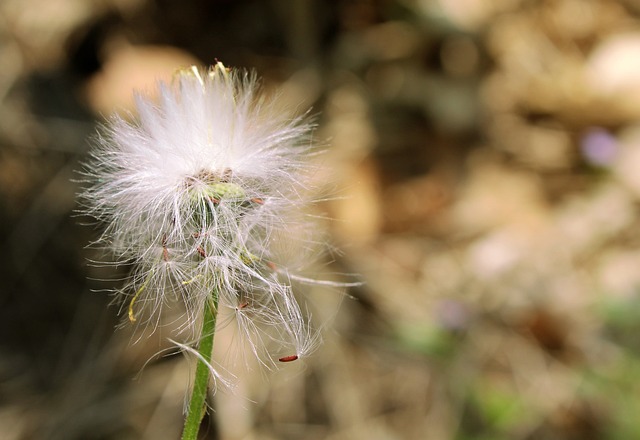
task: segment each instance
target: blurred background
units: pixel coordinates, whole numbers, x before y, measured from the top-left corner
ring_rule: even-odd
[[[330,217],[329,242],[343,251],[326,259],[323,271],[356,274],[364,284],[347,292],[309,293],[318,300],[313,317],[325,327],[324,344],[310,359],[290,364],[280,372],[244,374],[237,393],[217,392],[203,439],[456,439],[640,439],[640,5],[635,0],[154,0],[1,0],[0,5],[0,426],[1,439],[177,439],[182,428],[182,407],[192,365],[180,356],[152,357],[168,343],[161,336],[137,339],[129,327],[114,331],[120,317],[104,289],[118,287],[100,280],[127,276],[125,271],[92,267],[89,261],[100,256],[85,246],[101,232],[75,213],[76,176],[98,122],[114,110],[131,108],[131,89],[151,89],[158,78],[168,78],[177,67],[223,61],[226,65],[256,69],[268,89],[277,90],[301,111],[310,106],[318,116],[317,140],[329,147],[318,182],[339,197],[321,206]]]

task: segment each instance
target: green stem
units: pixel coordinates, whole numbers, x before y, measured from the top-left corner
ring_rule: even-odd
[[[210,372],[209,367],[200,359],[198,359],[195,376],[194,385],[183,432],[182,440],[197,440],[199,428],[206,409],[206,399],[209,386]],[[216,315],[218,303],[218,293],[213,291],[212,300],[205,304],[201,338],[199,342],[198,351],[202,358],[210,361],[212,354],[216,320]]]

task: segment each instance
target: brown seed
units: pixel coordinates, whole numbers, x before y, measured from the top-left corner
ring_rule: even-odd
[[[233,174],[233,171],[229,168],[225,168],[222,173],[222,175],[220,181],[224,183],[228,183],[231,179]]]
[[[163,237],[162,241],[163,255],[163,259],[166,263],[167,262],[169,261],[169,255],[167,247],[167,241],[166,234],[164,234]]]

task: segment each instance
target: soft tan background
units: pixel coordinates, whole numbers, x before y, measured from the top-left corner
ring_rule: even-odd
[[[138,376],[144,363],[167,343],[160,334],[132,345],[131,329],[113,330],[119,318],[106,293],[94,291],[118,285],[98,280],[127,275],[86,264],[97,253],[83,247],[100,232],[73,214],[77,163],[85,156],[96,122],[116,108],[128,108],[132,88],[152,88],[154,81],[191,62],[206,65],[218,59],[228,65],[257,69],[268,89],[277,89],[301,109],[312,106],[319,115],[318,140],[329,146],[317,183],[339,197],[321,206],[334,220],[328,224],[330,242],[343,252],[328,254],[323,272],[358,274],[364,286],[348,290],[353,299],[336,292],[310,290],[317,325],[325,323],[324,345],[312,358],[288,365],[280,372],[244,374],[237,393],[217,393],[206,439],[365,439],[376,440],[625,439],[640,438],[640,227],[640,6],[634,0],[300,0],[296,1],[4,0],[0,1],[0,437],[4,439],[177,439],[182,425],[181,411],[191,365],[180,356],[154,358]]]

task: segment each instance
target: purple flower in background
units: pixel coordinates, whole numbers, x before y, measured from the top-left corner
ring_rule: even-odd
[[[582,137],[580,141],[580,147],[582,155],[589,164],[600,167],[608,167],[614,159],[618,150],[618,143],[616,138],[608,131],[602,128],[595,127],[588,130]]]

